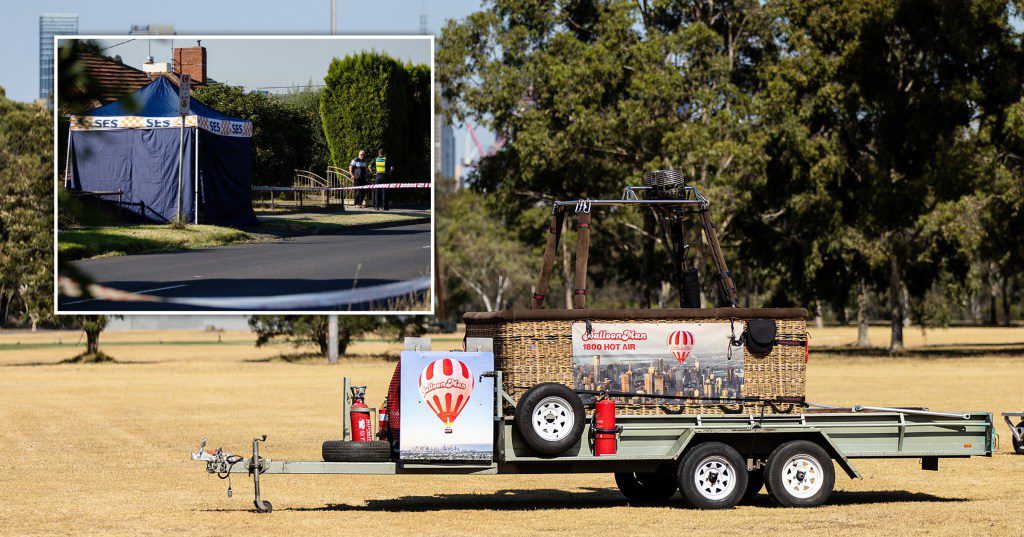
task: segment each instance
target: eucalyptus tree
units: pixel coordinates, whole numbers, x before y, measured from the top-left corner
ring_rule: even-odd
[[[438,79],[451,106],[446,111],[456,124],[469,120],[486,124],[508,140],[500,152],[480,164],[473,186],[500,200],[511,216],[556,198],[617,196],[624,186],[637,183],[645,169],[682,168],[719,206],[720,232],[728,242],[735,210],[749,201],[749,192],[737,186],[762,174],[764,164],[756,91],[758,65],[774,46],[763,5],[755,1],[709,2],[637,2],[622,0],[566,0],[549,2],[503,0],[486,3],[482,10],[444,28],[437,53]],[[648,306],[659,281],[670,281],[666,251],[641,247],[641,242],[653,243],[657,236],[653,218],[625,211],[603,214],[594,223],[594,249],[602,254],[591,258],[592,274],[599,289],[612,282],[632,282],[642,289],[631,301]],[[561,279],[569,281],[571,267],[565,250]],[[537,243],[539,236],[525,239]]]

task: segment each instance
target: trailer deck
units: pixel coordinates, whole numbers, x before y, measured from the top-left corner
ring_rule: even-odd
[[[408,474],[441,473],[477,474],[528,473],[538,470],[546,473],[609,472],[614,467],[641,469],[677,459],[689,444],[700,435],[744,435],[755,445],[760,437],[798,434],[823,438],[834,448],[837,462],[852,477],[858,477],[849,460],[876,458],[915,458],[928,459],[991,456],[997,441],[992,414],[986,412],[940,415],[921,415],[919,410],[854,412],[807,412],[789,415],[720,415],[622,416],[617,419],[624,425],[618,452],[614,455],[594,456],[583,440],[563,456],[545,457],[534,454],[512,434],[513,418],[505,416],[500,439],[507,446],[496,453],[496,462],[484,465],[463,463],[278,461],[261,456],[262,474]],[[251,473],[252,456],[220,468],[210,460],[211,472]],[[204,460],[200,452],[192,454],[194,460]]]
[[[894,409],[856,406],[848,409],[810,409],[794,414],[740,415],[638,415],[617,417],[622,429],[616,455],[594,455],[585,437],[566,453],[555,456],[542,456],[533,452],[513,432],[513,417],[501,414],[503,397],[497,397],[494,458],[491,463],[397,461],[373,462],[281,461],[259,455],[259,445],[267,437],[253,438],[253,454],[249,457],[232,455],[221,450],[210,452],[205,450],[206,439],[191,459],[206,462],[208,472],[223,477],[233,474],[249,474],[254,480],[257,512],[270,512],[273,507],[259,496],[259,476],[265,474],[379,475],[428,474],[491,475],[500,474],[652,472],[678,460],[690,445],[709,440],[727,441],[747,457],[751,469],[757,468],[766,453],[787,439],[808,439],[824,447],[833,460],[850,478],[861,478],[851,461],[858,459],[900,458],[921,458],[923,470],[938,470],[938,459],[989,456],[999,447],[992,414],[987,412],[946,413],[917,409]]]

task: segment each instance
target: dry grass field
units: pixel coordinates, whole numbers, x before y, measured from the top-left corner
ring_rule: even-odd
[[[282,344],[255,350],[251,334],[240,332],[124,332],[103,334],[100,347],[123,363],[87,365],[56,364],[80,351],[79,334],[71,332],[0,332],[0,534],[237,534],[468,535],[491,534],[667,535],[886,534],[1024,535],[1024,457],[1007,453],[1009,431],[1000,423],[1003,451],[990,458],[941,461],[939,473],[920,471],[918,461],[857,461],[864,481],[837,477],[837,490],[826,507],[808,510],[773,509],[763,494],[756,504],[728,511],[700,512],[682,508],[678,500],[656,507],[627,507],[609,475],[466,476],[266,476],[264,495],[276,505],[273,515],[253,513],[251,480],[233,479],[235,497],[226,498],[227,483],[205,473],[204,467],[187,459],[204,435],[213,445],[244,454],[253,435],[268,434],[266,455],[276,459],[319,459],[321,440],[340,436],[341,377],[348,375],[369,386],[370,405],[379,405],[394,364],[380,359],[356,358],[334,367],[311,361],[292,363],[275,357],[295,350]],[[808,377],[809,399],[842,404],[923,405],[939,410],[1024,411],[1024,328],[908,331],[908,344],[919,354],[903,358],[866,357],[842,350],[856,336],[851,329],[812,330],[814,347],[828,347],[838,352],[812,354]],[[356,355],[397,354],[398,343],[366,340],[349,349]],[[446,336],[434,349],[456,348],[460,337]],[[879,327],[871,340],[884,345],[886,331]]]

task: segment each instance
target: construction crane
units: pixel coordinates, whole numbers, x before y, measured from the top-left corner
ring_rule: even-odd
[[[472,124],[466,123],[466,127],[469,133],[476,150],[476,157],[474,160],[471,156],[468,142],[462,164],[467,167],[477,167],[479,160],[485,157],[489,157],[494,155],[502,148],[506,141],[506,139],[503,135],[499,135],[492,146],[485,152]]]

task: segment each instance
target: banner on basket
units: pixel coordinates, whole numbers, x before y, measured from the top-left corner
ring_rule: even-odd
[[[735,398],[743,396],[744,354],[742,345],[732,345],[743,331],[744,323],[703,322],[681,323],[595,323],[576,322],[572,326],[573,375],[576,389],[617,391],[622,392],[707,398]],[[634,396],[629,402],[672,404],[672,400]]]

